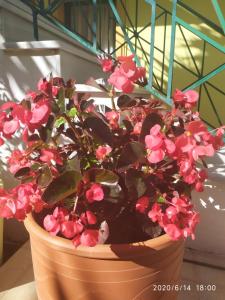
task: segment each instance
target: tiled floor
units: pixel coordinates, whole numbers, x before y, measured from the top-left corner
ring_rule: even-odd
[[[15,299],[20,300],[38,300],[36,295],[34,282],[33,281],[33,274],[30,250],[29,243],[26,243],[7,263],[0,268],[0,300],[11,300]],[[182,281],[180,287],[183,289],[179,296],[179,300],[225,300],[225,270],[217,268],[209,267],[188,262],[184,262],[182,272]],[[215,291],[208,291],[206,290],[215,289]],[[26,257],[26,260],[23,258]]]

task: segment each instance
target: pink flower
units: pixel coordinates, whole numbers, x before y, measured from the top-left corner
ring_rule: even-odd
[[[75,226],[75,222],[73,221],[64,221],[61,225],[61,232],[66,238],[71,239],[77,234],[77,231]]]
[[[136,204],[136,211],[140,212],[141,213],[145,213],[145,212],[149,205],[149,198],[146,196],[142,196],[144,197],[139,198]]]
[[[91,203],[95,201],[102,201],[104,198],[104,193],[102,188],[100,184],[99,184],[93,183],[95,184],[92,184],[91,188],[86,191],[86,197],[89,203]]]
[[[68,221],[69,219],[69,213],[67,209],[63,207],[58,207],[58,206],[54,209],[53,214],[54,218],[56,218],[60,223],[60,224],[64,222],[64,221]]]
[[[76,235],[73,239],[72,242],[75,248],[79,246],[81,243],[80,239],[80,235]]]
[[[165,155],[165,153],[162,149],[158,149],[158,150],[151,151],[148,155],[147,158],[150,163],[156,163],[160,162],[164,159]]]
[[[80,244],[83,246],[87,246],[92,247],[98,244],[98,238],[99,234],[98,230],[91,229],[87,229],[81,234],[80,239]]]
[[[118,123],[119,119],[119,113],[115,111],[109,111],[111,112],[106,112],[105,115],[106,119],[108,120],[110,125],[113,129],[117,129],[119,127]]]
[[[173,96],[173,100],[175,104],[179,104],[184,107],[188,109],[189,109],[195,106],[198,100],[199,96],[197,92],[193,90],[188,90],[190,91],[183,92],[177,89],[176,89]]]
[[[39,212],[43,209],[44,203],[41,198],[42,192],[36,184],[30,183],[22,184],[12,189],[11,191],[7,192],[3,190],[0,190],[0,217],[12,218],[13,217],[19,220],[24,220],[27,214],[33,210]]]
[[[0,217],[2,218],[6,218],[8,219],[13,217],[16,211],[16,210],[13,198],[12,197],[9,193],[2,189],[0,189]]]
[[[133,132],[132,133],[136,135],[139,135],[141,132],[142,126],[142,122],[137,122],[134,127],[133,130]]]
[[[120,64],[116,67],[114,71],[109,78],[108,81],[111,84],[119,90],[121,90],[126,93],[130,93],[133,91],[134,87],[134,83],[138,80],[146,76],[146,72],[145,68],[141,68],[137,67],[135,62],[133,61],[134,55],[130,55],[132,56],[125,57],[121,56],[117,58]]]
[[[176,148],[176,147],[172,140],[166,138],[164,134],[160,132],[161,128],[162,127],[158,124],[157,124],[152,127],[150,131],[150,135],[146,135],[145,138],[145,142],[148,153],[147,158],[150,163],[157,163],[163,160],[166,154],[170,155],[174,153]]]
[[[47,81],[45,78],[41,78],[38,83],[37,86],[38,90],[42,91],[48,94],[52,94],[53,96],[57,96],[59,89],[59,87],[57,86],[53,86],[51,82]]]
[[[9,121],[5,121],[3,125],[3,135],[7,138],[11,138],[14,133],[19,129],[19,124],[18,120],[15,120],[13,119]]]
[[[96,151],[96,158],[99,160],[104,160],[108,154],[112,151],[112,148],[109,146],[99,146]]]
[[[171,240],[179,240],[182,236],[182,231],[177,225],[173,224],[166,224],[164,227],[165,232],[173,239]]]
[[[31,163],[28,159],[25,153],[19,150],[13,150],[11,156],[8,160],[9,170],[12,174],[14,174],[20,169],[26,167],[30,167]]]
[[[121,72],[121,70],[117,67],[113,73],[110,76],[108,80],[109,83],[113,85],[113,86],[119,90],[121,90],[126,93],[132,93],[133,89],[134,89],[134,85],[132,81],[127,77],[126,76],[125,74]]]
[[[53,235],[57,235],[60,230],[60,224],[58,220],[52,215],[46,215],[43,222],[43,225],[46,231],[47,231],[51,234]]]
[[[83,224],[86,225],[93,225],[97,223],[97,219],[93,212],[92,212],[89,210],[88,210],[84,213],[82,213],[80,218]]]
[[[158,203],[154,203],[151,209],[148,214],[148,217],[154,222],[161,220],[162,216],[163,216],[161,208],[159,204]]]
[[[159,224],[164,230],[173,240],[177,240],[182,238],[186,238],[190,235],[194,240],[194,231],[196,226],[199,221],[199,214],[193,211],[191,205],[186,197],[179,197],[178,192],[177,196],[172,199],[171,203],[167,202],[169,206],[167,208],[165,212],[163,212],[159,204],[154,203],[151,209],[148,214],[149,218],[154,222],[158,222]]]
[[[40,100],[40,101],[32,105],[31,112],[31,117],[27,123],[28,126],[31,131],[35,130],[33,129],[38,129],[41,125],[45,124],[48,120],[49,116],[51,112],[50,106],[47,100],[43,99],[45,100]]]
[[[51,148],[47,149],[47,148],[45,149],[41,149],[41,153],[40,160],[49,164],[55,163],[59,165],[63,165],[63,161],[62,158],[57,150],[58,149],[49,149]]]
[[[112,70],[113,64],[113,60],[108,58],[106,59],[100,59],[100,61],[103,72],[110,72]]]
[[[203,192],[204,190],[204,186],[202,182],[201,181],[197,181],[195,184],[195,190],[198,192]]]

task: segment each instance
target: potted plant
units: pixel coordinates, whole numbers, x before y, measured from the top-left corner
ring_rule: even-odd
[[[0,217],[15,218],[21,221],[25,220],[25,225],[30,234],[33,262],[38,295],[39,299],[50,300],[94,299],[98,300],[141,299],[175,299],[180,288],[179,279],[182,260],[184,239],[190,236],[194,239],[194,231],[200,215],[195,212],[191,200],[191,190],[201,192],[207,176],[205,157],[214,155],[215,151],[223,145],[223,127],[210,132],[194,109],[198,99],[198,93],[194,91],[183,92],[176,90],[173,96],[174,106],[169,109],[158,100],[131,96],[135,84],[146,85],[145,69],[136,66],[132,56],[116,58],[100,58],[104,72],[110,72],[108,82],[111,88],[105,87],[112,99],[112,108],[107,107],[104,114],[99,112],[90,96],[77,94],[74,81],[70,80],[65,83],[62,78],[49,77],[38,81],[38,92],[29,92],[20,103],[8,102],[0,106],[1,130],[1,144],[20,132],[24,150],[14,149],[8,160],[9,170],[21,182],[10,191],[1,190],[0,201]],[[115,89],[122,91],[115,104]]]

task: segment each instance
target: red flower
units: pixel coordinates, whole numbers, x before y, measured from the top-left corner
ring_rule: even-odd
[[[37,86],[38,90],[42,91],[48,94],[52,94],[53,96],[57,96],[59,89],[59,87],[57,86],[53,86],[51,82],[47,81],[45,78],[41,78],[38,83]]]
[[[19,124],[18,120],[15,120],[13,119],[9,121],[5,121],[3,125],[3,134],[7,139],[11,138],[14,133],[19,129]]]
[[[75,227],[75,222],[73,221],[64,221],[61,225],[61,232],[66,238],[71,239],[78,233],[77,230],[76,225]]]
[[[108,81],[111,84],[119,90],[121,90],[126,93],[130,93],[133,91],[134,87],[134,83],[138,80],[146,76],[146,72],[145,68],[137,67],[135,62],[133,61],[134,55],[130,55],[132,56],[124,57],[122,56],[117,58],[120,64],[118,67],[116,67],[114,71],[109,78]]]
[[[148,214],[149,218],[154,222],[158,222],[159,224],[164,230],[173,240],[177,240],[181,238],[186,238],[190,235],[194,240],[194,231],[196,226],[199,221],[199,214],[193,211],[191,205],[186,197],[180,197],[177,194],[176,198],[175,196],[169,204],[170,204],[164,213],[158,203],[153,204],[152,208]]]
[[[91,203],[95,201],[102,201],[104,198],[104,193],[102,188],[100,184],[95,184],[97,183],[93,184],[92,184],[91,188],[86,191],[86,197],[89,203]]]
[[[183,92],[177,89],[176,89],[173,96],[173,100],[175,104],[179,104],[184,107],[188,109],[189,109],[195,106],[198,100],[199,96],[197,92],[193,90],[188,90],[190,91]]]
[[[96,151],[96,158],[99,160],[104,160],[108,154],[112,151],[112,148],[109,146],[99,146]]]
[[[26,167],[30,167],[31,163],[28,159],[24,152],[23,152],[19,150],[13,150],[11,156],[8,160],[9,169],[12,174],[14,174],[20,169]]]
[[[150,135],[146,135],[145,138],[145,142],[147,150],[148,148],[148,152],[147,159],[148,159],[150,163],[157,163],[163,160],[166,154],[170,154],[169,155],[174,153],[176,147],[172,140],[166,138],[164,134],[160,132],[161,128],[162,127],[158,124],[157,124],[152,127],[150,131]]]
[[[132,133],[136,135],[140,135],[142,127],[142,122],[137,122],[134,127],[133,130],[133,132]]]
[[[146,196],[142,196],[144,197],[139,198],[136,204],[136,211],[140,212],[141,213],[145,213],[145,212],[149,205],[149,198]]]
[[[98,238],[99,234],[98,230],[91,229],[87,229],[81,234],[80,239],[80,243],[81,245],[86,246],[92,247],[98,244]]]
[[[110,72],[112,70],[113,64],[113,60],[108,58],[109,59],[102,59],[98,60],[100,61],[103,72]]]
[[[28,121],[27,124],[30,130],[33,131],[34,129],[38,129],[39,127],[47,122],[50,114],[51,112],[50,106],[47,100],[44,99],[32,105],[31,112],[31,117]]]
[[[121,90],[126,93],[132,93],[133,89],[134,89],[134,85],[132,81],[127,77],[126,76],[125,74],[121,72],[121,70],[117,67],[113,73],[110,76],[108,80],[109,83],[113,85],[113,86],[119,90]]]
[[[52,215],[46,215],[43,222],[43,225],[46,231],[47,231],[51,234],[53,235],[57,235],[60,230],[60,224],[58,220]]]
[[[62,158],[59,153],[56,149],[52,149],[48,148],[50,149],[41,149],[41,153],[40,160],[49,164],[54,164],[63,165],[63,161]]]
[[[119,127],[118,123],[119,119],[119,113],[115,111],[109,111],[111,112],[106,112],[105,115],[106,119],[108,120],[110,125],[113,129],[117,129]]]
[[[83,224],[86,225],[93,225],[97,223],[97,219],[95,215],[89,210],[88,210],[84,213],[82,213],[80,218]]]
[[[154,203],[151,209],[148,214],[148,217],[154,222],[159,221],[157,220],[161,220],[162,216],[163,216],[161,208],[159,204],[158,203]]]

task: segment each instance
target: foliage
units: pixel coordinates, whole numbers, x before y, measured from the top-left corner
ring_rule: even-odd
[[[203,191],[204,182],[207,178],[204,158],[213,155],[223,144],[224,126],[210,133],[194,108],[199,96],[195,91],[184,92],[176,90],[173,97],[174,103],[172,109],[165,109],[159,100],[131,97],[135,84],[143,86],[146,82],[144,68],[137,68],[132,56],[114,59],[102,57],[100,61],[104,72],[110,72],[108,93],[112,98],[112,109],[107,108],[106,114],[100,113],[95,106],[94,101],[85,95],[78,94],[75,89],[75,81],[70,80],[65,83],[62,78],[53,77],[41,79],[38,84],[38,92],[29,92],[20,103],[8,102],[0,106],[0,120],[1,144],[14,137],[15,132],[20,132],[24,150],[13,150],[8,160],[9,171],[21,182],[17,187],[9,191],[1,190],[0,199],[0,217],[23,219],[32,211],[44,214],[43,227],[53,235],[59,235],[72,240],[75,246],[82,245],[93,246],[99,243],[121,243],[139,241],[157,236],[165,232],[174,240],[194,235],[195,227],[199,220],[199,214],[194,211],[191,201],[191,191],[194,189],[199,192]],[[116,88],[122,91],[116,105],[114,99]],[[201,167],[197,167],[197,163],[201,163]]]

